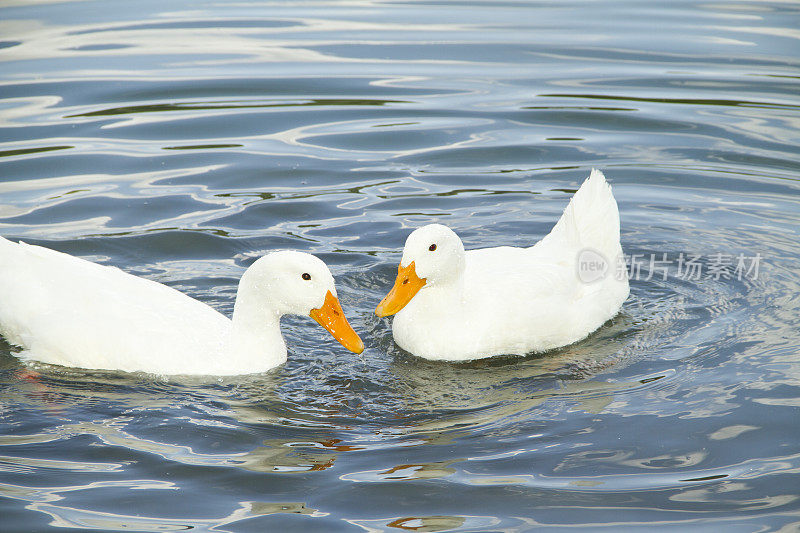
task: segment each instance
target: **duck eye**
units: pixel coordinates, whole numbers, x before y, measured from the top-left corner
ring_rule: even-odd
[[[437,245],[435,244],[431,244],[429,247],[429,251],[435,251],[437,247]]]
[[[302,279],[307,281],[311,279],[311,275],[308,273],[303,273],[301,277],[302,277]]]

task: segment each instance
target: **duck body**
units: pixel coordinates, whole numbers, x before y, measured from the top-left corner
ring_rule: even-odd
[[[550,233],[532,247],[520,248],[506,246],[465,251],[459,237],[447,227],[434,224],[415,230],[407,240],[395,287],[375,311],[380,315],[396,313],[392,327],[395,341],[403,349],[426,359],[460,361],[506,354],[520,355],[548,350],[573,343],[584,338],[617,313],[630,292],[624,268],[618,268],[622,253],[619,237],[619,217],[616,202],[602,173],[594,170],[572,199],[561,218]],[[602,258],[605,262],[605,275],[593,279],[579,274],[579,261],[586,255],[591,259]],[[410,296],[402,294],[403,288],[415,284],[420,287]],[[404,285],[407,276],[413,281]]]
[[[43,247],[10,241],[0,237],[0,333],[11,343],[24,349],[17,355],[24,360],[75,367],[169,374],[233,375],[266,371],[286,361],[287,349],[280,331],[280,317],[285,313],[308,314],[313,309],[322,308],[327,301],[326,289],[335,297],[332,277],[324,263],[312,256],[295,252],[274,252],[257,261],[244,273],[239,288],[232,320],[207,305],[165,285]],[[271,291],[270,280],[289,285],[282,277],[298,277],[307,271],[313,272],[314,293],[295,310],[291,306],[292,295]],[[301,278],[293,284],[299,286],[298,295],[311,284]]]

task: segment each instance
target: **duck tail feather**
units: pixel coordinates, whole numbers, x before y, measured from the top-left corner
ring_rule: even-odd
[[[610,186],[601,171],[594,169],[571,199],[559,220],[545,239],[558,241],[564,244],[585,248],[591,248],[613,257],[618,252],[620,245],[620,224],[618,207]]]

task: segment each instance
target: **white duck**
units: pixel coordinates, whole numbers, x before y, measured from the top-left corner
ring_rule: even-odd
[[[629,293],[627,274],[618,262],[622,259],[618,208],[610,188],[601,172],[594,169],[571,200],[560,219],[548,235],[530,248],[498,247],[466,251],[460,238],[446,226],[433,224],[416,229],[407,239],[394,286],[374,311],[379,317],[396,314],[393,324],[394,339],[400,347],[417,356],[435,360],[463,361],[503,354],[523,354],[542,351],[566,345],[584,338],[617,313]]]
[[[239,284],[232,320],[203,303],[162,284],[46,248],[0,238],[0,333],[11,343],[24,349],[18,354],[22,359],[75,367],[169,374],[233,375],[266,371],[286,361],[287,349],[279,327],[280,317],[285,314],[311,315],[349,350],[360,353],[365,346],[347,321],[337,298],[332,275],[322,260],[306,253],[283,251],[271,253],[255,261],[244,273]]]

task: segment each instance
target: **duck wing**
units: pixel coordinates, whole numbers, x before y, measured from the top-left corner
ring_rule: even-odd
[[[191,366],[191,361],[201,353],[216,348],[231,321],[205,304],[162,284],[128,274],[116,268],[101,265],[49,249],[24,243],[16,243],[0,238],[0,331],[10,343],[26,348],[21,357],[50,363],[91,368],[111,368],[129,370],[164,367],[165,358],[174,360],[177,368]]]

